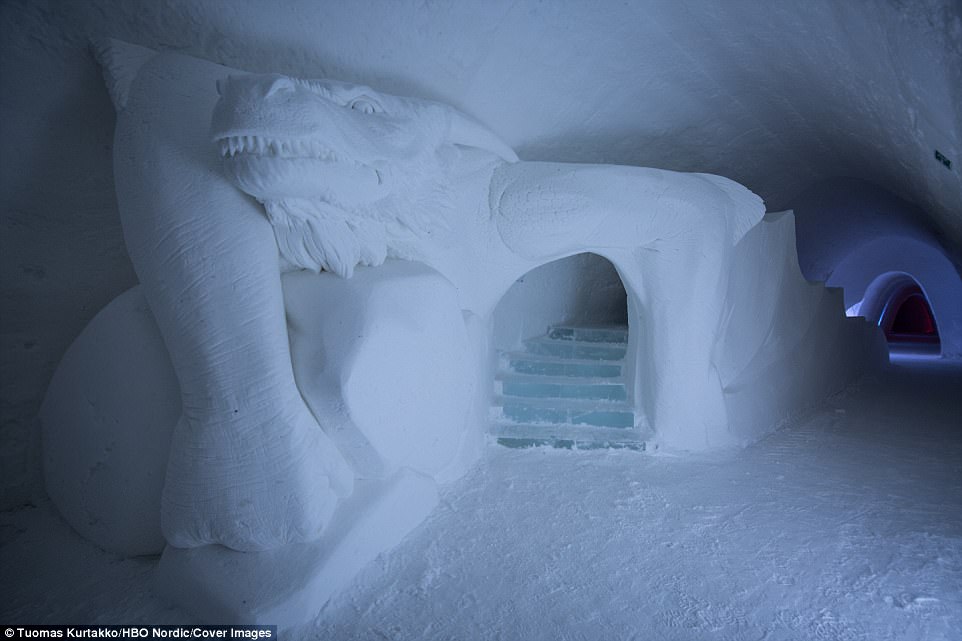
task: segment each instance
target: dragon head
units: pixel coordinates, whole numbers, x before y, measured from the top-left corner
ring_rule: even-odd
[[[415,220],[425,220],[423,209],[443,183],[445,161],[439,156],[448,144],[480,148],[511,162],[518,160],[513,151],[485,127],[454,109],[443,104],[381,93],[364,86],[328,80],[306,80],[271,74],[230,76],[218,83],[219,100],[212,117],[212,135],[222,155],[226,175],[242,190],[264,203],[282,254],[293,265],[314,269],[327,269],[348,277],[356,264],[380,264],[389,252],[391,235],[419,230]]]

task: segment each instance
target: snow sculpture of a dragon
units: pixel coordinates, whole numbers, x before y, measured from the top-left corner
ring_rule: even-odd
[[[461,308],[485,316],[517,278],[541,263],[589,250],[611,259],[645,311],[648,363],[642,366],[651,386],[646,412],[667,445],[704,448],[726,421],[721,387],[710,358],[723,307],[725,274],[733,245],[764,215],[760,200],[743,187],[720,177],[620,166],[519,162],[510,148],[477,122],[445,105],[384,94],[362,86],[273,75],[232,75],[214,64],[164,53],[145,61],[130,86],[113,87],[120,109],[115,140],[115,173],[126,242],[180,383],[184,414],[174,433],[162,506],[163,531],[170,545],[188,548],[217,542],[240,551],[266,550],[319,537],[338,501],[352,493],[353,472],[300,397],[292,372],[280,278],[282,268],[322,269],[350,277],[355,265],[377,265],[389,257],[422,262],[446,276],[459,291]],[[213,146],[209,122],[192,116],[213,113]]]

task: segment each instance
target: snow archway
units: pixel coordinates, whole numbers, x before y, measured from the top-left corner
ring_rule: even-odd
[[[866,288],[863,299],[849,308],[849,314],[862,316],[879,327],[885,335],[891,351],[906,349],[913,352],[941,352],[941,342],[937,321],[925,289],[912,275],[904,272],[888,272],[880,275]]]
[[[644,448],[647,434],[632,384],[637,352],[629,324],[638,326],[639,315],[628,315],[629,297],[625,284],[612,262],[594,253],[580,253],[539,266],[518,279],[498,303],[493,315],[493,342],[497,362],[494,369],[495,419],[492,429],[501,445],[516,447],[543,445],[584,448],[607,447]]]
[[[494,346],[498,349],[514,349],[520,347],[523,340],[544,333],[548,325],[555,323],[586,325],[628,325],[627,296],[626,288],[614,265],[600,255],[586,252],[553,261],[531,270],[516,281],[500,300],[494,312]]]
[[[828,285],[844,288],[845,305],[850,316],[862,316],[876,324],[883,320],[887,305],[900,293],[905,294],[913,287],[917,287],[931,311],[941,344],[942,358],[962,359],[962,279],[948,258],[932,244],[916,239],[898,236],[886,236],[861,245],[850,252],[837,266],[827,281]]]

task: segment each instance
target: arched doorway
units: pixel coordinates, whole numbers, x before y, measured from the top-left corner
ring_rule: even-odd
[[[549,446],[567,448],[616,448],[645,449],[631,393],[630,374],[628,296],[620,275],[610,261],[595,254],[583,253],[542,265],[519,278],[498,304],[494,314],[494,345],[496,353],[492,431],[499,444],[510,447]]]
[[[939,335],[933,314],[924,293],[918,285],[908,285],[894,294],[889,300],[878,323],[883,330],[890,345],[904,343],[938,345]]]
[[[937,355],[941,353],[941,342],[937,322],[927,295],[918,281],[909,274],[902,272],[892,272],[878,276],[866,289],[865,296],[855,311],[868,320],[877,324],[884,334],[891,354]]]

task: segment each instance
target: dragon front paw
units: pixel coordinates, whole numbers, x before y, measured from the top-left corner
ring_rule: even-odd
[[[162,502],[162,529],[169,544],[176,547],[195,547],[216,543],[241,551],[261,551],[318,538],[329,521],[338,501],[352,492],[353,473],[332,442],[320,428],[307,409],[303,408],[293,419],[281,416],[266,420],[192,421],[182,418],[174,432]]]

